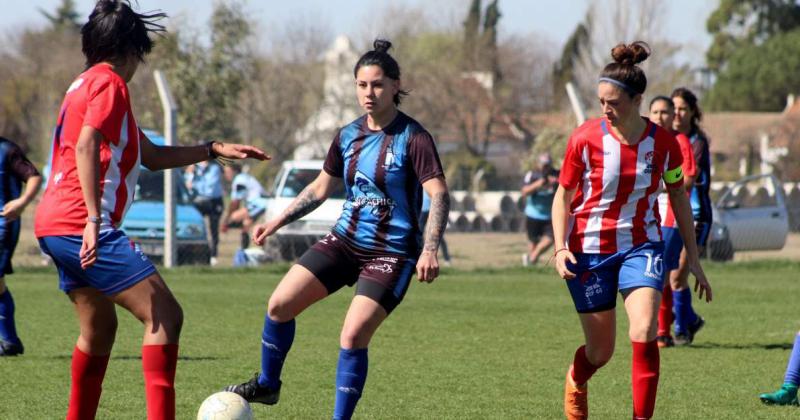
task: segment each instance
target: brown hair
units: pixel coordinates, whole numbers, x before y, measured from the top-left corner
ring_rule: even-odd
[[[645,92],[647,84],[647,80],[644,71],[636,65],[642,62],[648,58],[651,53],[649,45],[642,41],[636,41],[630,44],[619,44],[610,51],[614,62],[607,64],[603,70],[600,76],[601,81],[609,81],[626,91],[631,97]]]
[[[692,129],[699,129],[699,123],[702,119],[702,112],[698,104],[698,98],[692,91],[687,88],[683,87],[679,87],[674,90],[671,95],[671,98],[681,97],[687,104],[693,112],[693,116],[691,121],[691,125]]]

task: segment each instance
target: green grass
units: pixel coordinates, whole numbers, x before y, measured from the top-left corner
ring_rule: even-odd
[[[506,270],[446,271],[433,285],[413,283],[405,300],[374,337],[370,352],[370,370],[365,393],[356,412],[357,418],[460,419],[561,419],[563,375],[583,337],[567,290],[551,271]],[[759,392],[772,391],[780,385],[797,323],[798,263],[770,262],[766,263],[711,265],[706,269],[714,286],[715,303],[695,305],[708,322],[693,348],[667,349],[661,353],[662,371],[656,414],[661,419],[798,418],[800,411],[797,407],[765,407],[756,399]],[[257,270],[179,270],[163,273],[186,312],[177,377],[177,410],[181,419],[193,419],[203,398],[227,384],[245,380],[258,369],[260,334],[267,297],[287,267],[278,266]],[[70,356],[78,331],[71,304],[57,288],[57,277],[51,269],[25,269],[7,279],[16,301],[18,326],[27,349],[23,357],[0,359],[0,419],[54,419],[64,417],[68,398]],[[305,419],[330,419],[340,326],[353,289],[344,290],[313,307],[298,318],[296,339],[284,370],[281,402],[275,407],[253,406],[256,418]],[[144,417],[143,383],[139,359],[142,328],[131,315],[119,310],[120,326],[105,382],[98,419],[139,419]],[[628,319],[620,312],[616,357],[591,380],[590,401],[593,419],[630,418],[630,348],[626,332]]]

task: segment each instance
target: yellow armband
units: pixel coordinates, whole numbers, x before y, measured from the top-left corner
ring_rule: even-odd
[[[666,184],[670,185],[671,184],[675,184],[683,179],[683,173],[682,168],[683,167],[679,166],[673,169],[665,171],[662,177]]]

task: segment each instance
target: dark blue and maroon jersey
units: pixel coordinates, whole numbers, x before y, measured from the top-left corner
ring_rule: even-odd
[[[20,148],[14,143],[7,139],[0,137],[0,209],[9,201],[19,198],[22,191],[22,183],[27,181],[32,176],[40,175],[33,165],[25,156]]]
[[[422,183],[436,177],[443,177],[442,166],[432,137],[418,122],[400,111],[390,125],[378,131],[369,130],[366,114],[341,129],[333,141],[324,164],[324,170],[331,176],[343,178],[347,195],[342,213],[333,229],[334,234],[360,248],[417,257],[421,248],[421,233],[418,222],[422,201]]]
[[[690,200],[694,219],[697,221],[711,223],[712,219],[712,213],[710,193],[711,175],[711,163],[709,145],[708,139],[702,131],[694,128],[689,136],[696,163],[697,172],[697,176],[691,191]]]

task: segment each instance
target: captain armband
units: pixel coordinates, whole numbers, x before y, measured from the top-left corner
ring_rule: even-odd
[[[683,171],[681,165],[673,169],[665,171],[663,175],[663,179],[665,183],[669,185],[677,183],[683,180]]]

